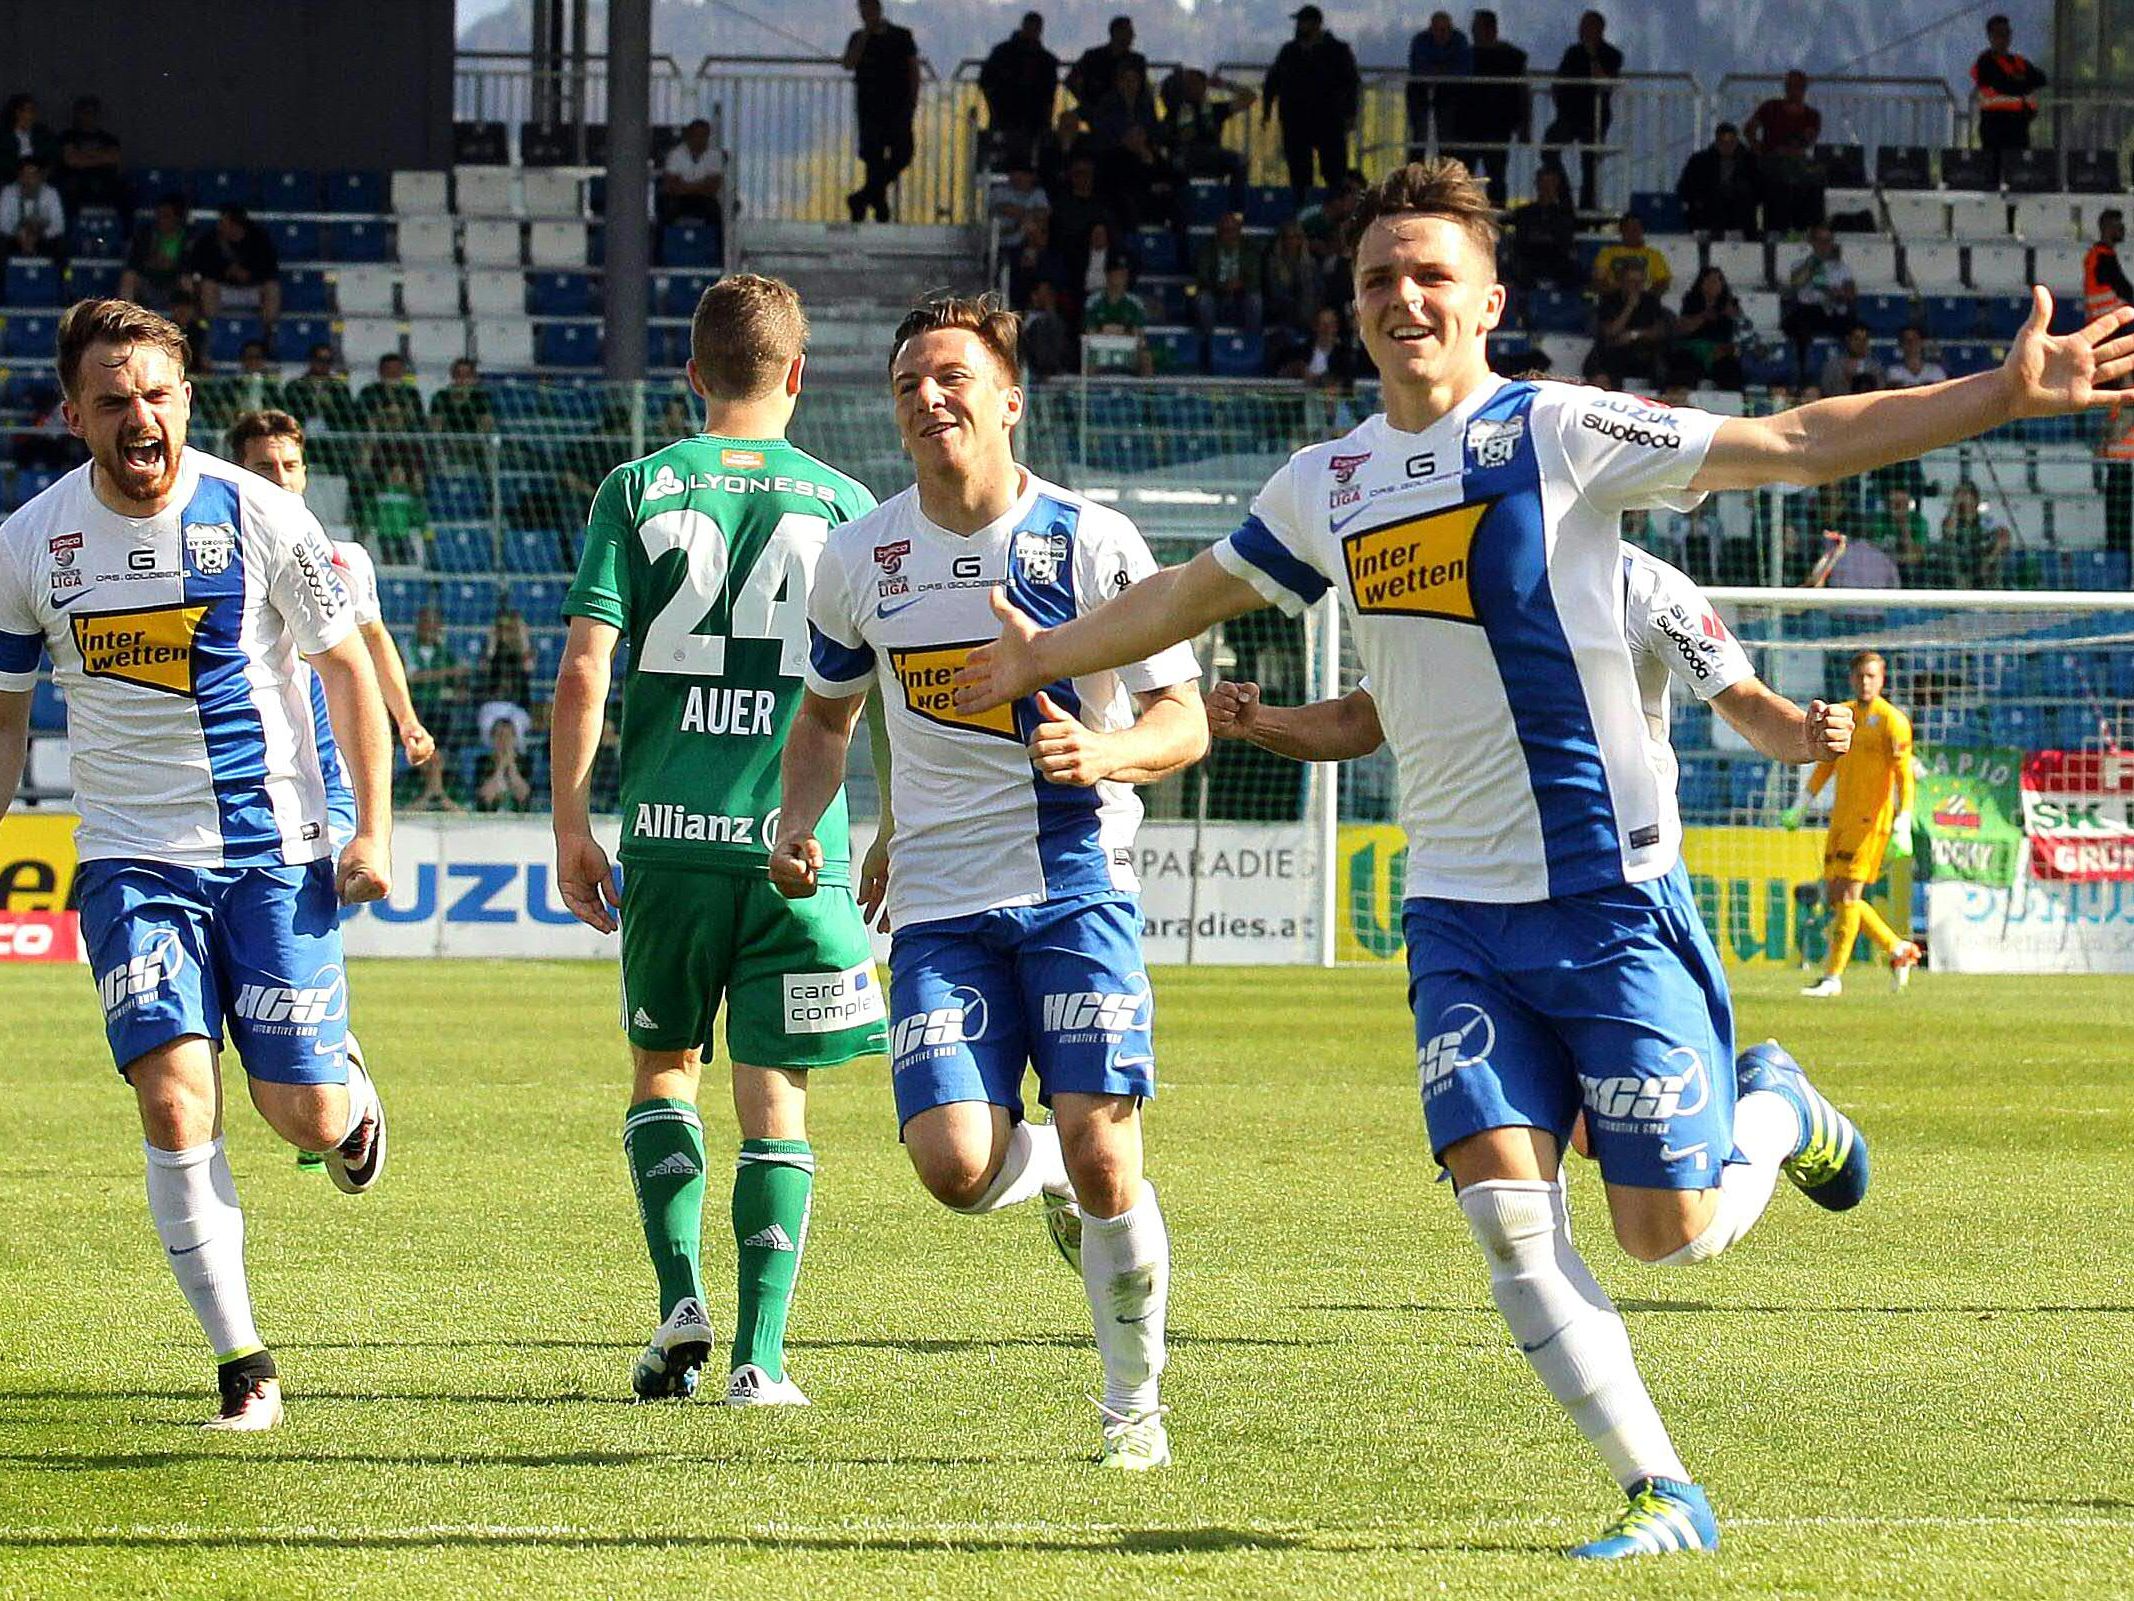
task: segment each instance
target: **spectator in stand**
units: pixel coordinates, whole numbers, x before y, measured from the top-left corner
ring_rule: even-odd
[[[1230,209],[1242,209],[1245,172],[1241,152],[1224,147],[1221,130],[1232,116],[1248,111],[1257,97],[1252,89],[1232,86],[1198,68],[1180,68],[1167,78],[1159,97],[1165,110],[1164,142],[1174,160],[1189,178],[1215,178],[1225,180],[1231,188]]]
[[[663,402],[659,420],[652,437],[664,443],[679,440],[698,433],[698,423],[681,395],[670,393]]]
[[[1765,227],[1775,233],[1790,233],[1813,226],[1824,219],[1823,181],[1814,161],[1814,149],[1821,136],[1822,114],[1807,103],[1808,76],[1797,68],[1784,75],[1782,95],[1760,102],[1743,126],[1743,134],[1755,158],[1762,188]]]
[[[395,805],[397,810],[409,813],[460,813],[466,809],[447,787],[454,767],[441,748],[428,762],[413,770],[412,778],[396,785]]]
[[[1061,311],[1058,285],[1049,279],[1039,278],[1031,286],[1029,298],[1023,315],[1019,347],[1032,382],[1039,382],[1072,369],[1074,362],[1074,342],[1072,333]]]
[[[282,406],[303,421],[310,432],[345,432],[357,426],[360,415],[349,387],[338,369],[332,344],[321,342],[310,347],[305,368],[283,386]]]
[[[1116,232],[1118,215],[1109,198],[1098,192],[1095,160],[1087,155],[1076,157],[1069,166],[1066,192],[1054,195],[1051,211],[1051,236],[1062,256],[1078,268],[1088,252],[1090,232],[1100,224]]]
[[[1809,251],[1788,272],[1782,327],[1794,344],[1797,383],[1806,384],[1807,345],[1816,337],[1841,336],[1856,322],[1857,283],[1828,224],[1816,224],[1808,232]]]
[[[1048,195],[1057,196],[1067,189],[1072,161],[1085,156],[1094,158],[1093,142],[1079,111],[1071,107],[1059,111],[1053,127],[1039,141],[1037,159],[1038,182]]]
[[[2048,85],[2048,78],[2033,64],[2012,49],[2012,30],[2008,17],[1997,13],[1986,21],[1987,47],[1975,60],[1970,71],[1978,107],[1978,136],[1980,149],[1996,152],[2029,149],[2031,125],[2037,115],[2040,91]]]
[[[1086,253],[1076,280],[1077,303],[1082,304],[1103,294],[1112,259],[1115,254],[1123,254],[1118,237],[1109,223],[1100,222],[1092,227],[1088,236]]]
[[[1500,209],[1506,204],[1509,146],[1531,138],[1531,92],[1524,83],[1528,68],[1527,52],[1500,39],[1497,12],[1478,8],[1471,18],[1471,84],[1440,91],[1440,120],[1448,116],[1441,103],[1449,95],[1452,99],[1451,120],[1454,126],[1459,157],[1473,171],[1486,167],[1488,195]]]
[[[981,69],[978,83],[986,104],[995,165],[1027,163],[1034,167],[1037,143],[1051,125],[1059,78],[1059,59],[1043,44],[1043,16],[1033,10],[1024,14],[1017,29],[990,52]]]
[[[10,177],[22,161],[35,159],[50,172],[57,158],[57,144],[49,130],[39,119],[37,103],[33,95],[19,93],[10,97],[0,109],[0,177]]]
[[[1842,395],[1868,392],[1884,387],[1883,369],[1872,353],[1870,332],[1865,325],[1855,322],[1844,331],[1838,348],[1827,357],[1821,370],[1817,386],[1824,395]]]
[[[15,179],[0,189],[0,258],[27,257],[43,258],[57,264],[65,260],[67,252],[66,215],[59,193],[47,180],[47,170],[40,160],[32,156],[18,163]]]
[[[173,297],[166,315],[185,335],[187,342],[187,375],[192,378],[212,372],[209,350],[210,330],[191,288],[181,288]]]
[[[1286,334],[1290,343],[1301,343],[1315,323],[1323,298],[1322,272],[1300,223],[1293,219],[1280,225],[1273,248],[1266,255],[1262,283],[1265,322],[1270,329]]]
[[[2117,255],[2117,247],[2125,238],[2125,227],[2121,210],[2110,209],[2101,213],[2098,220],[2098,239],[2089,246],[2083,262],[2084,319],[2093,321],[2124,305],[2134,304],[2134,289]]]
[[[1509,247],[1509,276],[1514,286],[1528,289],[1544,286],[1575,290],[1581,287],[1581,274],[1576,261],[1577,214],[1568,197],[1567,180],[1561,168],[1544,167],[1536,173],[1536,198],[1515,209],[1510,218]]]
[[[1038,182],[1036,169],[1027,156],[1012,159],[1007,175],[994,181],[988,194],[988,214],[1001,228],[1000,242],[1003,250],[1012,251],[1020,248],[1026,223],[1034,214],[1050,212],[1050,199]]]
[[[406,647],[404,662],[415,721],[430,732],[440,757],[465,740],[467,731],[466,696],[472,668],[452,654],[438,607],[426,604],[417,613],[414,640]]]
[[[1353,337],[1345,329],[1340,315],[1333,307],[1321,307],[1313,318],[1310,337],[1302,348],[1282,361],[1281,375],[1301,380],[1308,388],[1343,394],[1352,389],[1362,365],[1359,349]]]
[[[534,789],[525,772],[526,760],[521,748],[524,736],[511,718],[498,718],[489,724],[485,737],[489,748],[478,758],[475,779],[475,810],[485,812],[523,812],[530,808]]]
[[[1882,370],[1882,386],[1890,388],[1908,388],[1947,381],[1949,375],[1941,364],[1929,358],[1924,330],[1916,325],[1908,325],[1900,331],[1898,361]]]
[[[1804,581],[1804,587],[1851,589],[1896,589],[1903,586],[1899,566],[1884,549],[1865,537],[1853,537],[1835,529],[1824,529],[1825,550]]]
[[[281,290],[277,252],[267,232],[251,219],[245,207],[232,204],[220,209],[216,225],[194,244],[189,263],[197,277],[202,313],[211,320],[226,310],[257,310],[263,326],[270,336],[280,313]]]
[[[1612,91],[1603,86],[1620,77],[1624,61],[1621,52],[1605,40],[1605,20],[1599,11],[1589,10],[1581,14],[1576,41],[1563,52],[1551,91],[1554,115],[1543,136],[1542,164],[1562,170],[1561,147],[1575,143],[1581,147],[1581,174],[1577,203],[1582,210],[1595,210],[1599,156],[1596,147],[1604,143],[1612,125]]]
[[[1893,553],[1905,587],[1918,587],[1945,582],[1937,573],[1928,569],[1940,567],[1938,555],[1930,550],[1930,531],[1925,517],[1917,508],[1911,493],[1900,486],[1885,490],[1882,507],[1863,519],[1869,540],[1883,552]]]
[[[1131,263],[1123,253],[1115,253],[1107,260],[1104,286],[1099,293],[1085,302],[1082,321],[1084,333],[1140,336],[1149,321],[1146,305],[1131,289]]]
[[[1756,155],[1747,148],[1733,123],[1720,123],[1711,144],[1689,156],[1675,185],[1692,230],[1711,238],[1736,237],[1744,239],[1760,239],[1759,208],[1762,196],[1761,176]]]
[[[1660,298],[1648,288],[1644,265],[1636,256],[1622,258],[1615,270],[1614,287],[1599,298],[1593,321],[1595,343],[1586,363],[1585,376],[1619,389],[1634,381],[1656,385],[1665,368],[1673,321]]]
[[[130,197],[122,173],[122,148],[119,139],[102,126],[102,104],[98,98],[89,94],[74,101],[72,126],[58,139],[55,180],[70,208],[77,216],[83,207],[106,207],[120,213],[122,222],[130,208]]]
[[[864,170],[864,184],[846,198],[851,221],[863,221],[870,211],[877,222],[890,221],[889,190],[913,159],[914,126],[921,76],[918,50],[911,31],[885,21],[882,0],[856,0],[861,26],[849,36],[842,59],[843,67],[854,74],[859,154]]]
[[[1353,50],[1325,27],[1319,6],[1307,3],[1294,13],[1295,35],[1279,50],[1263,84],[1262,125],[1280,115],[1284,154],[1293,194],[1300,204],[1311,186],[1314,162],[1328,190],[1339,187],[1348,172],[1349,139],[1360,105],[1360,78]]]
[[[1672,286],[1671,268],[1664,255],[1647,243],[1642,220],[1636,216],[1627,214],[1620,218],[1617,227],[1618,241],[1601,249],[1596,256],[1593,274],[1593,288],[1603,294],[1616,283],[1616,268],[1625,260],[1636,260],[1644,269],[1646,284],[1654,294],[1664,295]]]
[[[433,430],[442,433],[467,435],[493,433],[496,427],[492,398],[480,379],[476,362],[472,358],[462,357],[450,363],[448,384],[431,397],[428,422]]]
[[[1310,251],[1321,267],[1321,303],[1341,309],[1350,306],[1354,299],[1352,261],[1342,242],[1345,220],[1356,210],[1369,183],[1361,172],[1352,170],[1325,200],[1298,213],[1297,220],[1306,237]]]
[[[1998,510],[1983,502],[1977,483],[1964,478],[1955,485],[1940,531],[1941,581],[1958,587],[2001,588],[2005,561],[2013,545],[2013,530]]]
[[[1122,14],[1110,20],[1106,44],[1091,47],[1081,55],[1067,75],[1065,86],[1085,115],[1111,91],[1117,71],[1125,65],[1138,66],[1146,79],[1148,68],[1147,58],[1134,48],[1135,28],[1131,16]]]
[[[1040,282],[1052,284],[1057,304],[1062,298],[1071,302],[1074,277],[1066,257],[1052,246],[1052,214],[1048,211],[1034,213],[1026,220],[1019,246],[1008,256],[1009,290],[1012,305],[1019,309],[1034,305],[1034,290]]]
[[[1213,236],[1201,247],[1196,266],[1196,314],[1203,333],[1211,333],[1218,325],[1240,327],[1249,333],[1261,331],[1265,306],[1260,288],[1265,272],[1259,246],[1245,235],[1242,216],[1232,211],[1220,217]]]
[[[187,228],[186,207],[183,197],[172,192],[155,201],[152,216],[135,227],[118,287],[119,297],[158,311],[168,308],[177,292],[189,285],[190,240]]]
[[[1456,28],[1448,11],[1433,11],[1426,26],[1411,37],[1408,58],[1408,81],[1405,94],[1408,132],[1407,160],[1417,162],[1430,153],[1433,136],[1445,154],[1454,154],[1451,145],[1457,119],[1453,109],[1459,88],[1441,81],[1467,78],[1473,71],[1472,48],[1466,35]]]
[[[1129,125],[1120,144],[1100,158],[1099,187],[1112,201],[1126,229],[1145,228],[1178,229],[1185,224],[1186,178],[1160,150],[1145,126],[1137,122]]]
[[[1113,77],[1111,89],[1085,111],[1095,149],[1100,156],[1118,147],[1131,127],[1142,127],[1153,144],[1161,127],[1155,97],[1149,86],[1145,69],[1136,62],[1121,63]]]
[[[686,125],[681,138],[662,161],[656,189],[656,219],[660,227],[693,220],[719,231],[723,225],[721,205],[725,171],[725,156],[712,141],[712,126],[708,119],[696,118]]]
[[[470,697],[476,706],[476,738],[487,744],[497,721],[510,721],[522,741],[531,728],[531,690],[534,656],[523,615],[506,602],[500,606],[473,672]]]
[[[421,433],[424,428],[423,404],[405,355],[387,351],[378,358],[374,381],[365,387],[357,398],[357,406],[364,428],[372,433],[389,434]]]
[[[1745,377],[1739,353],[1739,340],[1744,320],[1741,307],[1722,269],[1715,266],[1705,268],[1684,295],[1674,330],[1675,376],[1691,387],[1707,387],[1738,392],[1744,388]]]

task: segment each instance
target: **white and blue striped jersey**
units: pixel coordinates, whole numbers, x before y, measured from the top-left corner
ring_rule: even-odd
[[[43,651],[66,698],[81,859],[142,858],[198,867],[299,865],[328,855],[326,790],[310,698],[313,675],[301,657],[333,648],[354,628],[353,608],[322,530],[298,496],[190,447],[183,452],[172,503],[154,518],[129,519],[107,509],[91,490],[89,466],[79,467],[0,524],[0,690],[27,690]]]
[[[1673,760],[1656,761],[1626,630],[1620,514],[1647,507],[1693,508],[1703,497],[1688,488],[1722,419],[1614,393],[1554,383],[1489,381],[1428,430],[1404,433],[1376,414],[1341,440],[1300,450],[1261,490],[1245,523],[1213,550],[1220,563],[1271,602],[1295,612],[1337,587],[1400,771],[1400,819],[1409,839],[1406,895],[1490,902],[1528,902],[1662,877],[1680,857]]]
[[[898,927],[1105,891],[1138,892],[1131,845],[1143,810],[1131,786],[1108,781],[1086,788],[1054,784],[1034,772],[1026,742],[1041,717],[1032,697],[977,715],[955,709],[952,679],[974,649],[999,637],[988,596],[997,584],[1024,613],[1048,627],[1081,615],[1156,569],[1146,543],[1129,518],[1026,472],[1022,493],[1001,519],[966,537],[928,520],[913,487],[830,533],[810,590],[810,689],[844,699],[881,685],[892,758],[891,924]],[[1094,730],[1122,729],[1136,718],[1133,695],[1196,680],[1199,670],[1190,647],[1180,644],[1146,661],[1048,686],[1052,698]]]

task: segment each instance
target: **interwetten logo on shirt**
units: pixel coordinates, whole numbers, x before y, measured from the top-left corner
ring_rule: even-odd
[[[954,678],[976,648],[992,641],[974,641],[889,651],[892,667],[903,689],[907,707],[918,716],[944,727],[966,729],[1020,743],[1011,705],[1003,705],[984,712],[969,714],[959,711],[954,702]]]
[[[192,644],[209,607],[197,605],[75,615],[69,620],[85,676],[109,678],[188,698],[192,697]]]
[[[1470,623],[1478,621],[1470,585],[1471,546],[1478,526],[1492,502],[1480,502],[1446,509],[1352,534],[1342,540],[1343,556],[1358,614],[1432,617]]]

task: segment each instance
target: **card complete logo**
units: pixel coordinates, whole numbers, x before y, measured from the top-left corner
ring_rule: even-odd
[[[1011,705],[1003,705],[982,713],[965,714],[954,705],[954,678],[974,650],[992,641],[971,641],[937,646],[889,649],[891,664],[904,693],[907,706],[915,714],[939,725],[991,735],[1020,743]]]
[[[1493,502],[1486,501],[1453,507],[1348,535],[1342,542],[1344,562],[1358,614],[1427,617],[1470,623],[1478,622],[1470,584],[1471,549],[1477,528]]]
[[[197,605],[77,615],[69,619],[85,676],[113,679],[188,698],[193,695],[192,654],[194,638],[210,607]]]

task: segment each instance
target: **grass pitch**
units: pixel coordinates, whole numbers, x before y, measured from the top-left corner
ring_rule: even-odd
[[[1158,975],[1163,1093],[1152,1114],[1151,1155],[1173,1231],[1173,1472],[1129,1479],[1092,1470],[1097,1374],[1080,1286],[1051,1254],[1036,1209],[980,1221],[947,1215],[921,1193],[898,1147],[881,1063],[823,1075],[811,1113],[821,1172],[790,1357],[817,1406],[803,1413],[627,1404],[627,1364],[656,1316],[617,1138],[627,1085],[609,968],[591,964],[369,963],[356,971],[357,1018],[393,1116],[393,1169],[377,1194],[350,1200],[295,1166],[237,1094],[229,1122],[261,1324],[283,1363],[291,1422],[269,1437],[202,1436],[212,1371],[147,1225],[132,1101],[109,1071],[90,987],[79,971],[0,970],[0,1595],[1003,1596],[1981,1596],[2125,1593],[2134,1525],[2126,1196],[2134,1187],[2134,984],[1925,976],[1901,999],[1864,982],[1839,1004],[1798,1001],[1786,974],[1740,984],[1742,1037],[1781,1036],[1874,1139],[1875,1191],[1860,1213],[1832,1219],[1787,1190],[1743,1248],[1697,1271],[1641,1269],[1613,1249],[1592,1171],[1575,1173],[1580,1240],[1626,1312],[1652,1389],[1722,1518],[1724,1550],[1594,1572],[1554,1555],[1613,1513],[1617,1493],[1507,1342],[1464,1227],[1424,1152],[1400,978],[1391,972],[1180,970]],[[706,1265],[722,1317],[730,1306],[731,1239],[714,1182]],[[732,1138],[722,1096],[706,1095],[713,1152]]]

